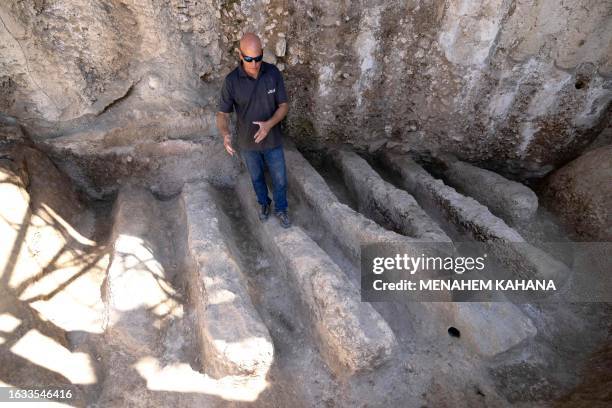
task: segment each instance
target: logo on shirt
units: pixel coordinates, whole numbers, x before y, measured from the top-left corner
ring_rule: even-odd
[[[266,93],[270,94],[275,93],[275,88],[268,90],[268,92]]]

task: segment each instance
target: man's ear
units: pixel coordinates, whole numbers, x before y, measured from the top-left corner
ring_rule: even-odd
[[[241,59],[241,55],[240,50],[238,47],[235,47],[234,50],[238,58]]]

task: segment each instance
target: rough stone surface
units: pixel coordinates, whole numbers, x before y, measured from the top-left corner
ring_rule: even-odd
[[[346,243],[374,243],[391,242],[408,245],[415,240],[386,230],[339,202],[327,185],[324,180],[299,152],[288,149],[286,153],[288,165],[288,172],[292,188],[297,190],[319,216],[320,223],[346,253],[355,265],[360,265],[360,250],[346,245]],[[440,332],[454,325],[467,328],[469,343],[472,351],[481,355],[490,356],[502,353],[514,346],[534,336],[535,332],[529,318],[512,304],[508,303],[493,305],[486,303],[433,302],[426,305],[425,310],[429,311],[428,324],[434,327],[433,332]],[[488,332],[495,329],[497,321],[505,321],[512,330],[503,329],[505,337],[489,336]],[[442,254],[446,252],[452,252],[451,247],[441,248],[441,244],[432,244],[432,253]],[[368,227],[368,234],[364,233],[364,226]],[[424,239],[423,242],[430,242],[432,239]]]
[[[2,235],[4,243],[1,254],[4,264],[3,271],[18,269],[20,273],[10,278],[7,271],[5,284],[20,286],[37,275],[41,265],[60,265],[67,261],[69,254],[64,250],[81,244],[70,227],[77,223],[84,225],[91,223],[91,214],[87,213],[80,198],[71,185],[69,178],[58,170],[47,156],[35,149],[24,146],[14,146],[5,150],[0,150],[0,188],[2,192],[2,200],[8,205],[2,215]],[[66,270],[65,274],[74,273],[74,270]],[[34,297],[35,292],[39,292],[42,288],[29,294]],[[85,245],[89,240],[81,240]]]
[[[435,221],[430,218],[411,195],[404,191],[383,180],[370,166],[366,161],[354,153],[346,151],[339,151],[334,154],[335,161],[342,172],[346,184],[358,201],[359,205],[359,211],[370,216],[381,224],[392,224],[397,231],[403,235],[438,242],[451,242],[451,240]]]
[[[55,387],[70,387],[77,397],[71,403],[78,406],[86,406],[97,391],[92,386],[97,380],[98,362],[85,350],[73,342],[79,331],[95,337],[101,333],[101,317],[104,306],[98,295],[109,257],[89,237],[91,216],[72,188],[67,177],[60,172],[44,154],[28,147],[16,146],[7,149],[0,145],[0,233],[2,240],[0,247],[0,324],[2,333],[0,343],[0,382],[4,386],[33,386],[40,383]]]
[[[504,221],[494,215],[484,206],[472,198],[461,195],[452,188],[446,185],[440,180],[436,179],[409,157],[404,155],[384,154],[383,159],[384,163],[391,170],[401,177],[401,182],[408,192],[414,194],[417,199],[437,206],[447,213],[446,219],[458,225],[475,234],[475,238],[494,239],[500,239],[510,242],[525,242],[519,233],[507,226]]]
[[[199,325],[193,305],[186,298],[188,269],[185,262],[189,230],[181,195],[159,199],[141,187],[123,186],[113,207],[113,201],[82,200],[59,169],[41,152],[22,146],[15,150],[9,146],[20,137],[10,138],[13,142],[0,142],[0,230],[3,238],[0,251],[0,383],[28,388],[42,384],[73,387],[78,393],[73,405],[109,407],[190,406],[221,407],[233,406],[282,407],[286,406],[341,407],[372,406],[456,406],[461,407],[554,405],[558,397],[565,406],[595,406],[609,395],[605,374],[609,371],[609,334],[610,308],[604,304],[528,304],[518,306],[528,319],[506,304],[432,304],[412,302],[409,307],[391,302],[371,303],[397,340],[390,359],[375,369],[346,377],[347,371],[331,372],[326,364],[330,353],[316,339],[317,327],[311,327],[312,316],[323,316],[342,325],[351,320],[334,311],[324,315],[334,296],[318,286],[338,287],[327,271],[341,267],[340,285],[358,285],[359,269],[349,261],[350,251],[332,242],[332,224],[322,223],[317,209],[337,200],[313,170],[304,165],[306,188],[323,189],[323,194],[305,196],[296,185],[291,187],[290,206],[295,222],[316,242],[298,262],[322,250],[329,259],[310,275],[299,275],[313,286],[307,291],[324,307],[314,313],[302,303],[301,286],[277,266],[304,271],[291,261],[303,242],[293,235],[282,242],[290,247],[291,257],[268,256],[254,234],[281,236],[286,233],[273,218],[266,223],[271,231],[249,229],[234,190],[215,187],[211,205],[200,203],[207,211],[214,205],[221,210],[217,223],[233,255],[242,263],[250,296],[274,342],[274,362],[265,378],[254,381],[252,376],[212,377],[200,371],[205,362],[195,335]],[[113,303],[113,286],[104,283],[110,261],[115,282],[123,282]],[[257,208],[247,179],[238,198],[250,199],[249,209]],[[447,329],[451,325],[462,331],[460,338],[448,336]],[[253,210],[249,217],[261,227]],[[592,353],[604,344],[604,353]],[[344,221],[360,221],[353,215]],[[329,183],[336,194],[338,185]]]
[[[555,213],[574,234],[576,238],[587,241],[612,241],[612,145],[608,145],[590,151],[553,173],[546,179],[542,188],[542,197],[543,205]]]
[[[317,50],[321,50],[312,61],[309,51],[309,38],[290,45],[289,61],[292,49],[302,51],[297,59],[311,62],[302,72],[310,77],[299,81],[299,92],[310,91],[311,99],[303,102],[304,112],[312,111],[313,118],[305,113],[296,127],[310,129],[319,143],[343,142],[364,148],[405,149],[418,150],[425,149],[453,151],[470,160],[497,161],[507,171],[525,175],[538,175],[548,171],[559,162],[565,161],[598,134],[610,105],[609,78],[606,73],[610,72],[610,29],[609,4],[595,1],[575,2],[566,8],[553,1],[489,1],[447,0],[430,2],[425,6],[419,2],[407,2],[400,5],[384,1],[370,2],[365,10],[306,3],[296,9],[317,25],[309,31],[319,40]],[[305,148],[313,144],[311,138],[303,137],[300,145]]]
[[[244,175],[238,182],[237,189],[245,214],[263,246],[276,259],[280,269],[285,271],[294,282],[307,308],[314,327],[320,338],[320,345],[332,369],[340,375],[349,375],[358,372],[371,370],[389,361],[397,345],[394,334],[387,324],[369,303],[361,302],[359,292],[346,278],[338,266],[297,225],[284,230],[274,218],[262,224],[258,218],[258,206],[254,198],[251,182],[248,176]]]
[[[150,406],[227,406],[229,398],[235,401],[255,399],[262,388],[261,380],[251,381],[252,377],[227,376],[219,380],[201,372],[198,366],[203,363],[196,338],[198,323],[195,312],[187,301],[184,293],[187,275],[183,252],[187,239],[178,197],[159,200],[143,187],[127,186],[121,189],[115,201],[113,232],[110,237],[112,246],[112,258],[103,287],[97,289],[106,304],[104,316],[104,334],[96,338],[82,334],[81,347],[89,347],[99,363],[96,372],[101,373],[94,395],[88,405],[145,407]]]
[[[70,136],[54,139],[52,143],[44,143],[42,147],[53,158],[54,162],[71,177],[77,186],[93,197],[100,199],[107,199],[117,193],[120,186],[127,183],[137,184],[163,196],[171,196],[179,193],[184,183],[204,179],[221,184],[233,184],[239,168],[236,160],[229,159],[219,139],[208,138],[197,140],[163,139],[153,140],[144,140],[126,145],[114,145],[99,135],[91,135]],[[87,143],[82,143],[85,138]]]
[[[346,143],[364,149],[443,150],[457,153],[463,160],[497,161],[503,170],[524,176],[540,176],[576,156],[601,131],[610,112],[612,59],[610,1],[580,0],[567,4],[554,0],[433,0],[429,2],[377,0],[357,5],[327,1],[239,0],[230,2],[173,0],[162,4],[133,0],[120,2],[80,1],[5,2],[0,9],[0,111],[17,118],[31,136],[38,139],[96,131],[113,144],[125,144],[169,133],[184,135],[216,135],[213,119],[221,80],[237,62],[235,50],[239,36],[249,29],[262,35],[266,59],[284,68],[291,105],[287,126],[302,147]]]
[[[491,250],[510,267],[512,273],[524,278],[529,277],[543,279],[555,276],[560,278],[569,276],[570,272],[564,264],[551,257],[543,251],[529,244],[517,231],[510,227],[501,219],[492,214],[487,208],[472,198],[464,196],[434,177],[409,157],[405,155],[384,154],[384,163],[394,172],[401,177],[401,184],[418,199],[421,205],[430,205],[433,211],[437,211],[443,219],[463,234],[468,234],[472,239],[486,243]]]
[[[431,242],[430,239],[411,238],[385,229],[366,217],[350,208],[344,204],[340,203],[325,181],[300,153],[296,150],[286,148],[285,153],[287,168],[287,175],[291,188],[304,198],[320,217],[319,221],[334,237],[340,246],[344,248],[354,262],[358,262],[361,250],[361,246],[373,243],[394,242],[408,245],[412,242]]]
[[[2,245],[0,254],[2,261],[2,268],[3,274],[15,264],[16,260],[14,259],[17,255],[12,247],[19,238],[19,229],[12,227],[20,225],[23,221],[28,219],[31,215],[29,208],[30,197],[26,190],[27,184],[27,173],[22,169],[15,165],[10,161],[3,159],[0,163],[0,191],[4,200],[12,205],[8,208],[2,207],[2,221],[0,224],[0,231],[6,244]],[[4,282],[9,283],[9,278],[5,277]]]
[[[274,357],[274,348],[268,330],[254,308],[245,286],[245,280],[231,247],[230,238],[221,231],[230,223],[215,203],[214,196],[208,183],[186,184],[181,196],[185,219],[188,230],[187,246],[190,268],[189,288],[196,310],[204,368],[208,372],[218,377],[230,375],[257,376],[265,377],[269,370]]]
[[[21,119],[36,136],[49,136],[69,133],[83,127],[101,129],[105,132],[120,130],[123,140],[171,129],[182,132],[201,131],[207,127],[201,119],[202,106],[212,96],[202,84],[220,63],[221,53],[219,38],[220,22],[216,17],[213,2],[207,1],[194,5],[181,1],[174,1],[165,7],[137,0],[126,3],[90,2],[46,2],[5,4],[0,10],[2,46],[2,110]],[[158,130],[149,129],[154,122],[160,126]]]
[[[16,119],[8,116],[0,112],[0,146],[4,144],[13,144],[17,142],[23,141],[24,137],[23,133]]]
[[[509,180],[494,172],[476,167],[462,161],[451,161],[444,173],[445,179],[449,184],[488,207],[491,212],[511,224],[528,222],[537,213],[538,203],[538,198],[532,190],[520,183]]]
[[[182,306],[176,301],[177,293],[167,281],[165,269],[158,258],[161,248],[157,231],[153,229],[149,220],[161,219],[160,211],[153,196],[146,190],[129,186],[121,189],[116,200],[114,211],[114,223],[112,235],[113,249],[104,287],[105,301],[108,311],[108,327],[105,334],[111,344],[119,345],[133,351],[140,350],[155,344],[157,332],[154,327],[156,323],[156,319],[182,312]]]
[[[484,356],[491,357],[502,353],[514,347],[535,337],[537,330],[530,318],[523,313],[518,307],[511,303],[465,302],[467,303],[424,303],[426,308],[436,315],[436,319],[444,321],[447,327],[453,327],[459,330],[461,336],[469,345],[470,349]]]

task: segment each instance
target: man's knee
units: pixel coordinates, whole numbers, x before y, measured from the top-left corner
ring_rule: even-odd
[[[277,163],[274,165],[269,167],[271,177],[275,188],[282,188],[286,189],[287,185],[287,180],[286,171],[284,163]]]
[[[250,167],[249,170],[249,172],[252,182],[256,183],[265,182],[265,175],[263,171],[264,170],[260,171],[257,168],[255,171],[251,171]]]
[[[274,179],[273,177],[273,187],[278,190],[282,190],[286,191],[287,189],[287,182],[286,178],[278,177],[280,178]]]
[[[272,177],[273,182],[280,187],[286,187],[287,182],[286,173],[286,169],[282,147],[276,149],[270,153],[266,160]]]

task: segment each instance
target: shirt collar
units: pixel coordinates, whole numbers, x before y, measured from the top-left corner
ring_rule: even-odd
[[[239,65],[239,75],[243,77],[252,78],[244,71],[242,62],[240,62]],[[260,67],[260,70],[259,75],[262,75],[266,70],[266,63],[262,61],[262,63]]]

